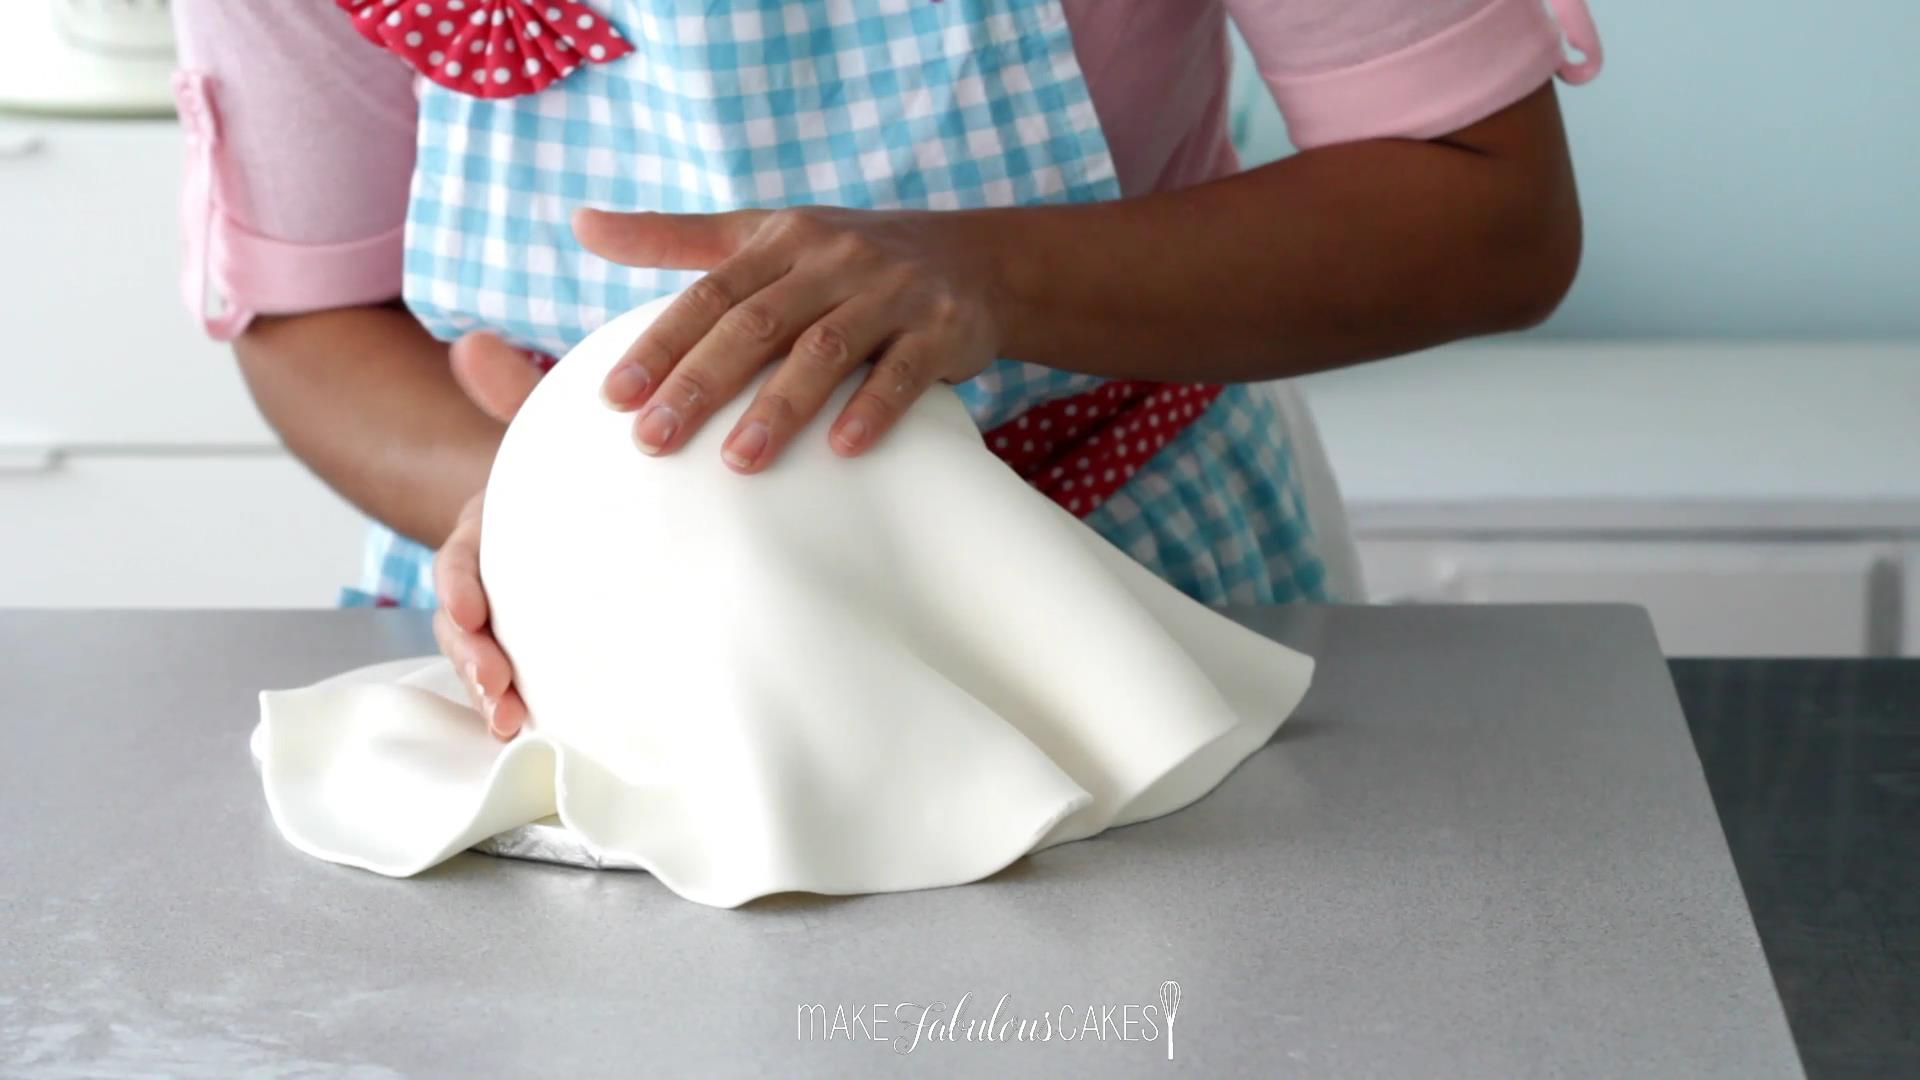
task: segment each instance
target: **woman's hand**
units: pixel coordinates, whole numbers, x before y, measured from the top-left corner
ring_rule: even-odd
[[[995,261],[957,213],[803,209],[702,214],[618,213],[583,209],[574,220],[576,235],[588,249],[613,261],[635,266],[707,270],[632,345],[602,385],[607,402],[622,411],[639,409],[634,438],[648,454],[668,453],[683,445],[715,411],[743,390],[768,363],[780,362],[722,445],[725,462],[743,474],[764,469],[821,409],[848,373],[871,360],[872,370],[830,428],[828,441],[839,454],[856,455],[882,436],[934,381],[960,382],[980,373],[997,354],[1001,338],[995,313]]]
[[[432,623],[440,649],[461,674],[476,708],[481,710],[493,734],[504,741],[518,734],[528,713],[525,704],[512,682],[512,670],[507,656],[490,633],[488,604],[479,573],[479,550],[484,489],[467,501],[453,530],[435,556],[434,582],[440,605]],[[457,382],[483,411],[502,423],[512,420],[540,377],[527,355],[489,333],[476,332],[463,337],[453,345],[449,359]]]

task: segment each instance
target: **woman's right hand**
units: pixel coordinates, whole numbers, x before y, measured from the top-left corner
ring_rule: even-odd
[[[527,716],[526,704],[512,684],[512,665],[490,631],[490,610],[479,572],[479,554],[484,490],[475,493],[462,509],[456,525],[435,556],[434,582],[440,605],[433,623],[438,646],[462,677],[476,708],[481,710],[494,737],[507,741],[518,734]],[[457,382],[483,411],[503,424],[511,420],[539,380],[540,372],[527,353],[513,347],[492,333],[472,332],[459,339],[451,348],[450,363]]]

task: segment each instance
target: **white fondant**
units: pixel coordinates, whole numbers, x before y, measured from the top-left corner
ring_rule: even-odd
[[[1202,796],[1269,737],[1304,694],[1313,663],[1180,594],[1023,482],[987,450],[956,394],[937,387],[870,453],[848,461],[828,450],[821,425],[806,430],[770,471],[744,478],[723,466],[718,446],[751,396],[737,397],[675,455],[651,459],[634,448],[631,419],[598,401],[599,381],[665,300],[624,315],[593,334],[547,375],[509,429],[490,478],[481,555],[497,636],[511,657],[533,721],[510,745],[492,740],[443,659],[378,665],[301,690],[264,693],[255,747],[273,817],[292,844],[312,855],[393,875],[415,874],[492,835],[554,815],[607,865],[643,866],[684,897],[723,907],[789,889],[836,894],[938,887],[980,879],[1034,849],[1175,810]],[[824,414],[832,417],[857,383],[849,379]]]

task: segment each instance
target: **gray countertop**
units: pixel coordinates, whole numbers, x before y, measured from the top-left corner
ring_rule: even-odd
[[[1188,811],[1033,855],[981,884],[925,892],[853,898],[774,897],[731,912],[681,901],[644,874],[588,871],[464,855],[414,880],[391,880],[301,856],[274,832],[247,754],[257,689],[298,685],[364,662],[431,651],[426,621],[406,612],[200,613],[0,613],[0,713],[10,737],[0,765],[0,1074],[29,1076],[398,1074],[1043,1075],[1799,1075],[1799,1064],[1671,684],[1643,614],[1623,607],[1254,609],[1242,620],[1321,659],[1314,690],[1274,742]],[[921,1040],[901,1054],[925,1006],[948,1018],[966,994],[960,1021],[1004,1019],[1057,1022],[1048,1042]],[[849,1031],[803,1038],[803,1004],[864,1010]],[[1181,984],[1170,1062],[1156,1003],[1165,980]]]

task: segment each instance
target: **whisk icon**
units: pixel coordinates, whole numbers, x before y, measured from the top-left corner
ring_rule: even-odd
[[[1167,1026],[1167,1058],[1170,1062],[1173,1058],[1173,1027],[1181,996],[1181,987],[1177,981],[1169,980],[1162,983],[1159,989],[1159,998],[1162,1012],[1165,1017]]]

